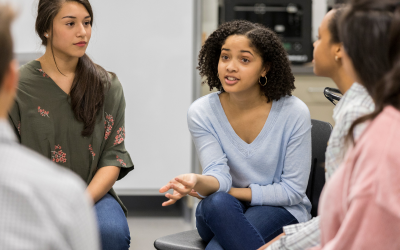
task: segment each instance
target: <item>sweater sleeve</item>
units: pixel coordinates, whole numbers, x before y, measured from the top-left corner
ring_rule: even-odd
[[[290,133],[291,133],[286,147],[283,164],[283,169],[281,175],[280,182],[276,182],[268,185],[251,184],[252,196],[251,205],[290,206],[301,203],[306,195],[305,192],[307,187],[311,165],[311,121],[308,109],[305,105],[300,111],[297,121]]]
[[[221,145],[215,132],[212,131],[212,127],[205,114],[202,114],[202,109],[196,105],[192,105],[188,112],[188,126],[203,170],[203,175],[212,176],[218,180],[219,184],[219,188],[217,192],[229,192],[232,185],[232,178],[230,174],[230,169],[227,163],[228,161],[226,155],[223,151]]]

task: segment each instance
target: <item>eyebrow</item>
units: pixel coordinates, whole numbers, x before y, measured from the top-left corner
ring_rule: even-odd
[[[242,50],[241,51],[242,53],[246,53],[246,52],[252,55],[253,56],[254,56],[250,51]]]
[[[69,18],[76,19],[76,17],[72,16],[65,16],[61,19]],[[90,16],[86,16],[85,19],[90,18],[92,17]]]
[[[252,54],[250,55],[255,56],[249,51],[245,50],[241,50],[240,52],[245,53],[247,53],[245,52]],[[230,51],[230,49],[222,48],[222,50],[229,51]]]

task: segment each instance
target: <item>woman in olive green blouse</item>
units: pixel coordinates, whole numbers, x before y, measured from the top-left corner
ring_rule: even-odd
[[[65,1],[61,0],[40,0],[36,25],[36,31],[46,47],[46,52],[42,57],[21,67],[19,86],[16,102],[9,116],[20,142],[60,165],[71,170],[80,176],[88,185],[87,192],[95,204],[103,249],[129,249],[130,239],[129,230],[125,216],[126,209],[112,188],[116,180],[124,177],[133,167],[131,159],[124,146],[125,134],[124,120],[125,102],[122,86],[115,74],[109,73],[91,61],[85,52],[90,39],[93,14],[88,0]]]

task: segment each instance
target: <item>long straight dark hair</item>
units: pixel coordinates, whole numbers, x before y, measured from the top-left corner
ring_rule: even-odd
[[[110,78],[109,74],[104,68],[94,63],[85,53],[78,61],[72,86],[70,93],[70,97],[72,109],[77,120],[84,123],[84,128],[82,132],[82,136],[88,136],[92,134],[95,126],[97,116],[103,106],[106,92],[110,85]],[[38,13],[35,26],[36,32],[42,41],[42,45],[47,46],[48,39],[44,35],[47,30],[52,30],[50,39],[53,58],[57,68],[59,71],[53,51],[53,20],[58,13],[65,2],[76,2],[82,4],[86,9],[91,17],[90,25],[92,26],[93,22],[93,12],[90,4],[88,0],[39,0],[38,9]],[[114,77],[114,73],[110,73]]]
[[[399,45],[400,33],[400,0],[353,0],[348,9],[343,15],[340,21],[340,37],[346,52],[352,60],[355,70],[360,79],[361,83],[365,87],[375,103],[375,110],[371,114],[361,117],[354,121],[348,132],[347,139],[354,143],[353,133],[356,126],[361,123],[372,120],[379,115],[386,106],[391,105],[400,110],[400,49]]]

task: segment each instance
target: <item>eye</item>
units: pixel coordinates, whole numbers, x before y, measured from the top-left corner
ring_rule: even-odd
[[[251,62],[246,58],[243,58],[242,61],[245,63]]]
[[[224,55],[223,55],[220,57],[224,60],[228,60],[230,58],[228,56]]]
[[[68,26],[73,26],[74,24],[74,22],[70,22],[70,23],[65,24]]]
[[[320,36],[318,35],[316,36],[317,40],[320,40]]]
[[[90,21],[88,21],[83,24],[86,26],[90,25]]]

